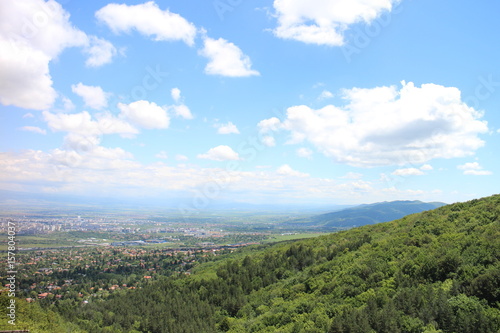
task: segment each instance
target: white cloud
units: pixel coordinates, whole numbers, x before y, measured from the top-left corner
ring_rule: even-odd
[[[168,154],[164,151],[162,151],[155,155],[156,158],[163,159],[168,159]]]
[[[228,124],[220,124],[216,125],[218,134],[240,134],[240,133],[237,127],[231,122],[226,123]]]
[[[86,34],[73,26],[69,20],[69,15],[60,4],[55,1],[50,0],[46,2],[42,0],[28,0],[20,2],[6,2],[2,1],[0,5],[1,25],[0,29],[2,37],[18,45],[13,47],[23,45],[42,52],[50,58],[56,58],[65,48],[77,46],[86,46],[88,43],[88,38]]]
[[[174,105],[169,107],[169,109],[173,111],[175,115],[181,117],[185,119],[192,119],[194,118],[190,110],[186,105],[182,104],[178,105]]]
[[[111,62],[113,58],[117,53],[117,51],[113,44],[108,41],[98,38],[92,35],[89,39],[89,45],[85,48],[84,52],[88,54],[89,56],[85,63],[87,67],[98,67]]]
[[[86,151],[82,151],[55,149],[50,152],[50,158],[49,163],[54,165],[65,166],[72,169],[76,168],[86,170],[85,174],[87,181],[92,181],[92,175],[94,178],[94,183],[97,175],[94,170],[101,170],[108,171],[119,170],[125,168],[137,167],[139,163],[132,161],[133,155],[120,148],[108,148],[100,146],[96,146]]]
[[[190,159],[187,156],[179,154],[178,153],[175,157],[176,160],[179,161],[186,161]]]
[[[349,172],[344,176],[340,178],[345,179],[351,179],[355,180],[360,179],[363,177],[363,174],[354,172]]]
[[[87,86],[81,83],[76,84],[71,86],[73,92],[79,96],[84,100],[85,105],[91,108],[99,110],[105,108],[108,104],[108,98],[110,94],[103,91],[102,87],[96,86]]]
[[[458,169],[463,170],[481,170],[482,168],[479,164],[478,162],[471,162],[461,165],[457,166]]]
[[[60,113],[54,114],[47,111],[43,112],[44,119],[47,123],[50,129],[54,131],[59,131],[77,134],[84,136],[99,136],[105,134],[119,134],[125,137],[129,137],[138,133],[138,130],[126,122],[113,116],[109,113],[105,113],[97,116],[95,121],[92,117],[86,110],[80,113],[70,114]]]
[[[494,174],[490,171],[484,170],[465,170],[464,173],[464,175],[482,176],[486,176]]]
[[[341,46],[344,42],[343,33],[351,24],[362,22],[370,23],[385,11],[390,11],[397,0],[295,0],[274,0],[274,6],[278,22],[278,26],[274,30],[274,34],[279,38],[296,40],[301,42],[320,45]]]
[[[207,153],[203,154],[199,154],[197,157],[201,159],[208,159],[217,161],[240,160],[238,153],[236,153],[233,149],[228,146],[224,145],[221,145],[210,149]]]
[[[204,37],[204,47],[198,52],[203,56],[209,59],[209,63],[205,66],[205,73],[211,75],[218,75],[230,77],[243,77],[259,75],[261,74],[257,71],[252,69],[252,64],[250,58],[246,55],[234,44],[222,38],[214,39],[208,37]]]
[[[393,172],[392,171],[392,175],[401,176],[417,176],[426,174],[422,171],[416,168],[404,168],[402,169],[398,169]]]
[[[48,63],[52,59],[42,52],[27,46],[21,45],[14,46],[7,41],[0,39],[0,49],[2,49],[2,61],[0,61],[0,102],[5,105],[12,105],[28,109],[33,109],[42,110],[51,107],[58,95],[52,87],[52,80],[49,71]]]
[[[274,137],[269,135],[268,135],[261,137],[261,141],[264,145],[268,147],[272,147],[276,146],[276,142]]]
[[[421,165],[420,170],[425,171],[429,171],[433,170],[433,167],[431,165],[427,164],[426,164],[422,166]]]
[[[436,158],[453,158],[473,155],[477,149],[483,146],[485,142],[477,136],[488,131],[487,122],[480,120],[483,115],[467,105],[461,100],[460,91],[456,88],[430,84],[425,84],[418,88],[411,83],[404,83],[399,92],[394,86],[369,89],[355,88],[342,92],[347,105],[340,107],[330,105],[316,111],[304,105],[287,108],[287,118],[282,122],[272,117],[259,123],[260,130],[283,129],[291,133],[288,143],[295,144],[307,141],[325,155],[331,157],[337,162],[362,167],[414,164],[424,163]]]
[[[403,190],[385,186],[381,183],[352,179],[341,180],[311,177],[288,166],[282,166],[278,169],[258,168],[254,171],[231,171],[228,167],[204,168],[194,165],[180,164],[172,167],[161,162],[146,164],[138,163],[130,153],[120,148],[110,148],[98,146],[98,141],[89,144],[86,149],[79,149],[82,138],[74,137],[65,147],[47,152],[29,150],[16,153],[0,153],[0,189],[14,188],[35,193],[46,191],[60,193],[90,195],[94,197],[102,194],[135,197],[142,195],[153,197],[176,194],[179,190],[190,199],[205,194],[199,190],[207,188],[218,190],[208,200],[227,200],[249,202],[263,202],[329,203],[334,202],[353,203],[397,200],[403,198],[430,201],[443,201],[442,195],[436,191],[423,191],[418,188]],[[192,209],[205,208],[191,205]],[[189,200],[188,206],[194,201]]]
[[[318,98],[319,100],[323,100],[332,98],[334,97],[333,93],[332,93],[329,91],[326,90],[322,91],[322,92]]]
[[[309,174],[300,172],[293,169],[287,164],[280,166],[276,171],[278,174],[286,176],[299,177],[309,177]]]
[[[194,118],[190,110],[186,105],[182,103],[181,92],[182,91],[178,88],[175,88],[171,89],[171,95],[175,102],[179,104],[166,107],[172,112],[177,116],[186,119],[192,119]]]
[[[2,61],[0,61],[0,102],[5,105],[12,105],[29,109],[44,110],[50,108],[58,96],[52,85],[52,80],[49,69],[49,63],[54,59],[65,49],[71,47],[82,47],[91,55],[87,63],[99,66],[98,53],[92,45],[97,39],[88,36],[83,32],[73,26],[69,20],[69,15],[57,1],[50,0],[46,2],[42,0],[27,0],[23,1],[0,1],[0,48],[2,52]],[[107,42],[100,40],[101,44]]]
[[[180,102],[181,96],[181,92],[179,88],[174,88],[172,89],[171,90],[171,95],[174,100],[176,103]]]
[[[70,132],[65,136],[64,141],[63,147],[67,150],[69,150],[82,153],[86,153],[95,149],[100,144],[101,140],[99,136],[90,134],[74,133]]]
[[[189,45],[193,45],[197,30],[194,25],[178,14],[170,12],[168,9],[162,10],[152,1],[137,5],[115,4],[109,4],[97,11],[95,15],[98,20],[105,23],[113,32],[117,34],[123,32],[129,33],[132,30],[136,30],[140,33],[151,38],[156,41],[183,41]]]
[[[308,148],[298,148],[296,152],[297,156],[304,158],[306,158],[310,159],[312,157],[313,151]]]
[[[140,127],[147,129],[161,129],[168,128],[170,123],[170,119],[165,109],[157,105],[156,103],[143,100],[127,104],[119,103],[118,107],[121,111],[122,115],[126,117],[130,121],[134,124]]]
[[[433,170],[432,166],[428,164],[426,164],[418,168],[404,168],[398,169],[392,172],[392,175],[399,176],[416,176],[425,175],[424,171],[428,171]]]
[[[46,134],[46,130],[42,129],[38,127],[32,126],[24,126],[20,128],[21,130],[30,132],[44,135]]]
[[[276,131],[281,128],[282,125],[280,120],[275,117],[271,117],[273,118],[265,119],[263,120],[258,123],[257,127],[258,127],[260,132],[263,133],[267,133],[271,131]]]
[[[68,98],[63,96],[62,99],[63,107],[64,111],[71,111],[75,109],[75,106],[72,101]]]
[[[463,175],[485,176],[494,174],[491,171],[483,170],[483,167],[477,162],[469,162],[471,163],[466,163],[462,165],[457,166],[458,170],[463,170]]]
[[[31,113],[29,112],[25,114],[24,113],[23,118],[34,118],[34,115]]]

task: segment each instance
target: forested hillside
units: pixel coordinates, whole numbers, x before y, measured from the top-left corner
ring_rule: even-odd
[[[463,333],[500,332],[500,195],[491,197],[445,206],[434,210],[408,216],[397,221],[366,226],[311,239],[256,248],[248,248],[223,260],[203,264],[190,276],[182,275],[153,283],[143,288],[113,295],[108,298],[86,304],[69,305],[57,301],[46,310],[58,312],[62,318],[79,326],[82,330],[93,333],[106,332],[194,332],[326,332],[339,333],[350,332],[425,333],[436,332]]]

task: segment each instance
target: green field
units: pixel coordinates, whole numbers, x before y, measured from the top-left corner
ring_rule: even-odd
[[[298,234],[293,234],[289,235],[289,234],[280,235],[276,234],[277,235],[272,235],[267,239],[262,242],[264,243],[269,243],[285,241],[296,240],[310,238],[317,237],[323,235],[325,235],[325,233],[296,233]]]
[[[68,237],[67,233],[52,233],[54,234],[42,235],[26,235],[16,236],[16,248],[52,248],[57,247],[78,246],[85,245],[85,243],[78,243],[78,238]],[[7,251],[7,245],[5,241],[0,244],[0,250]],[[6,239],[6,235],[3,237]]]

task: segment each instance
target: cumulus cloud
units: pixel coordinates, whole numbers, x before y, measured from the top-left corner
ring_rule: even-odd
[[[65,150],[69,150],[77,152],[84,153],[94,150],[100,144],[101,140],[98,135],[78,133],[74,133],[70,132],[65,136],[64,141],[63,147]]]
[[[175,157],[176,160],[179,161],[186,161],[190,159],[186,156],[181,154],[177,154]]]
[[[183,41],[188,45],[193,45],[197,30],[194,25],[178,14],[170,12],[168,9],[162,10],[152,1],[141,4],[135,5],[118,4],[114,3],[106,5],[95,13],[96,18],[107,25],[114,33],[118,34],[123,32],[128,33],[133,29],[144,35],[151,38],[156,41]]]
[[[421,165],[420,170],[425,171],[429,171],[433,170],[433,167],[431,165],[427,164],[426,164],[422,166]]]
[[[267,119],[265,119],[259,122],[257,126],[260,132],[263,133],[267,133],[269,132],[278,130],[281,126],[281,122],[278,118],[274,117]]]
[[[90,195],[95,196],[105,191],[107,195],[125,195],[136,196],[140,194],[155,196],[176,193],[175,191],[197,195],[205,185],[217,186],[218,192],[213,200],[224,199],[263,203],[273,201],[305,203],[331,202],[358,203],[362,201],[371,201],[396,200],[402,197],[415,200],[444,201],[438,191],[425,191],[418,189],[399,190],[393,187],[385,188],[383,183],[365,181],[358,179],[334,179],[313,177],[283,165],[277,169],[260,168],[254,171],[232,171],[225,167],[204,168],[192,165],[182,164],[173,167],[161,162],[145,164],[135,161],[133,155],[120,148],[108,148],[90,144],[87,150],[75,150],[68,146],[47,152],[28,150],[16,153],[0,153],[0,188],[23,190],[35,193],[46,191],[61,193]]]
[[[121,148],[110,148],[99,146],[97,146],[86,152],[81,151],[54,149],[50,154],[50,164],[65,166],[71,168],[78,168],[90,171],[87,175],[87,179],[90,178],[92,171],[97,170],[116,170],[125,167],[138,166],[137,162],[132,161],[133,157],[131,153],[127,152]]]
[[[203,154],[199,154],[197,157],[201,159],[208,159],[217,161],[240,160],[239,154],[232,149],[231,147],[224,145],[219,145],[219,146],[209,149],[207,153]]]
[[[363,176],[363,174],[354,172],[348,172],[347,174],[340,178],[345,179],[352,179],[357,180],[362,178]]]
[[[423,165],[419,168],[404,168],[398,169],[393,172],[392,171],[392,175],[399,176],[416,176],[425,175],[425,171],[429,171],[434,170],[432,166],[428,164],[424,164],[426,165]]]
[[[318,110],[302,105],[288,108],[286,119],[282,122],[274,118],[267,119],[258,124],[262,130],[274,129],[287,131],[290,135],[288,143],[295,144],[307,141],[325,155],[333,158],[336,162],[361,167],[392,165],[419,164],[438,158],[453,158],[473,155],[477,149],[483,146],[485,142],[477,136],[488,131],[487,123],[481,120],[482,114],[465,104],[461,99],[460,92],[457,88],[428,84],[417,87],[412,83],[403,82],[400,91],[395,86],[366,89],[355,88],[343,91],[343,96],[347,103],[343,106],[330,105]]]
[[[163,159],[168,159],[168,154],[164,151],[162,151],[155,155],[156,158]]]
[[[174,88],[172,89],[171,90],[171,95],[174,100],[176,103],[180,102],[181,96],[181,92],[179,88]]]
[[[186,105],[182,104],[178,105],[174,105],[169,108],[176,116],[186,119],[192,119],[194,118],[190,110]]]
[[[421,170],[416,168],[404,168],[402,169],[398,169],[393,172],[392,171],[392,175],[401,176],[417,176],[426,174]]]
[[[57,1],[50,0],[46,2],[42,0],[28,0],[24,1],[0,1],[0,48],[2,52],[2,61],[0,61],[0,102],[5,105],[12,105],[28,109],[45,110],[52,106],[57,97],[49,70],[49,63],[59,55],[65,49],[71,47],[81,47],[90,55],[86,65],[97,66],[110,61],[110,56],[102,57],[101,51],[106,44],[106,48],[111,49],[109,42],[89,36],[72,25],[69,19],[69,15]]]
[[[181,117],[185,119],[192,119],[194,118],[189,107],[185,105],[182,101],[181,94],[181,90],[178,88],[174,88],[172,89],[171,90],[171,95],[174,100],[174,102],[178,104],[167,107],[169,111],[170,111],[176,116]]]
[[[61,101],[62,99],[63,109],[65,111],[73,111],[71,110],[75,109],[75,105],[73,103],[69,98],[62,96]]]
[[[87,136],[98,136],[106,134],[119,134],[125,137],[133,136],[138,133],[138,130],[124,120],[119,119],[108,113],[104,113],[96,116],[96,119],[92,119],[92,116],[87,111],[71,114],[59,113],[55,114],[44,110],[43,116],[49,127],[53,131],[58,131],[72,133]]]
[[[273,5],[275,9],[278,22],[278,26],[274,29],[274,33],[278,38],[296,40],[301,42],[320,45],[339,46],[343,45],[344,41],[343,35],[345,30],[351,25],[355,23],[362,22],[370,23],[385,11],[390,11],[399,0],[332,0],[328,1],[320,0],[275,0]]]
[[[114,45],[108,41],[98,38],[92,35],[89,39],[89,44],[84,50],[89,56],[85,63],[87,67],[98,67],[111,62],[113,58],[117,53],[117,51]]]
[[[209,63],[205,66],[205,73],[211,75],[217,75],[231,77],[243,77],[261,75],[258,71],[252,69],[252,64],[250,58],[241,51],[241,49],[234,44],[222,38],[214,39],[208,37],[204,37],[204,47],[198,52],[203,56],[209,59]]]
[[[44,135],[46,134],[46,130],[42,129],[38,127],[32,126],[24,126],[20,128],[21,130],[30,132]]]
[[[274,137],[269,135],[268,135],[261,137],[261,141],[264,145],[268,147],[272,147],[276,146],[276,141]]]
[[[84,100],[85,105],[91,108],[99,110],[107,107],[108,103],[108,98],[110,94],[103,91],[102,87],[96,86],[87,86],[81,83],[75,84],[77,85],[72,85],[72,91],[79,96]]]
[[[464,175],[483,176],[491,175],[494,174],[490,171],[484,170],[482,166],[477,162],[469,162],[471,163],[466,163],[462,165],[457,166],[458,170],[463,170]]]
[[[123,116],[135,125],[147,129],[161,129],[168,128],[170,123],[170,119],[165,109],[157,105],[156,103],[142,100],[127,104],[119,103],[118,107],[121,111],[122,116]]]
[[[237,127],[231,122],[226,123],[228,124],[218,124],[216,125],[218,134],[240,134],[240,133]]]
[[[319,100],[323,100],[332,98],[334,97],[333,93],[329,92],[331,91],[326,90],[322,91],[322,92],[318,98]]]
[[[263,144],[268,147],[272,147],[276,146],[276,141],[271,132],[278,131],[282,126],[281,121],[275,117],[271,118],[262,120],[257,125],[258,130],[261,135],[260,139]]]
[[[287,164],[281,166],[275,171],[280,175],[296,177],[309,177],[309,174],[300,172],[293,169]]]
[[[308,158],[309,159],[311,158],[313,153],[312,150],[311,150],[307,148],[298,148],[296,152],[297,156],[304,158]]]
[[[2,60],[0,63],[0,102],[5,105],[12,105],[28,109],[34,109],[41,110],[50,108],[58,95],[53,88],[48,64],[51,59],[43,53],[32,48],[18,45],[16,50],[13,49],[12,45],[4,40],[0,40],[0,47],[3,51]]]

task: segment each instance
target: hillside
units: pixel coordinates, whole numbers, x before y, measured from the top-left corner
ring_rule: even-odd
[[[500,195],[446,206],[433,210],[408,216],[396,221],[360,227],[312,239],[244,249],[224,259],[199,266],[191,276],[182,275],[154,283],[142,289],[119,294],[81,306],[55,302],[50,311],[57,311],[63,319],[78,326],[84,331],[95,333],[106,332],[194,332],[321,332],[342,333],[347,332],[428,333],[435,332],[466,333],[499,332],[500,325]]]
[[[408,215],[434,209],[445,205],[445,203],[435,202],[428,203],[419,201],[394,201],[390,202],[385,202],[361,205],[341,210],[314,216],[308,219],[295,220],[290,223],[296,226],[304,226],[325,229],[348,228],[396,220]]]

